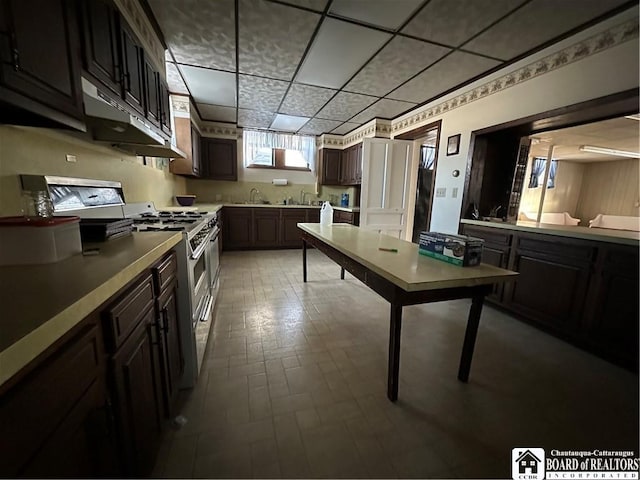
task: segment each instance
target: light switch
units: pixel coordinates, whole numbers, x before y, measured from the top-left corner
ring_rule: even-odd
[[[457,198],[458,192],[458,187],[454,187],[452,190],[452,198]]]
[[[77,159],[75,155],[67,154],[66,157],[66,161],[69,162],[74,163],[78,160]]]
[[[436,197],[445,197],[446,195],[446,189],[445,187],[441,187],[436,189]]]

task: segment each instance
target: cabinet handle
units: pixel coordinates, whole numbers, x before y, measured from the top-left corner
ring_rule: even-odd
[[[126,72],[123,72],[122,76],[123,80],[123,84],[126,91],[130,91],[130,82],[131,84],[130,77],[130,73]]]
[[[13,67],[16,72],[20,70],[20,62],[19,51],[17,47],[16,37],[15,32],[10,32],[9,37],[10,47]]]

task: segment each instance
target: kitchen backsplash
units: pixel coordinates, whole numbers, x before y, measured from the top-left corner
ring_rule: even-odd
[[[159,206],[171,205],[176,194],[186,193],[186,179],[168,173],[167,167],[157,168],[143,164],[140,158],[116,150],[91,143],[74,135],[54,130],[9,126],[2,125],[0,129],[0,216],[16,215],[21,213],[21,191],[19,174],[53,175],[118,181],[122,183],[126,201],[130,202],[153,201]],[[75,155],[76,163],[67,162],[66,154]]]
[[[294,202],[300,202],[301,189],[310,194],[305,196],[305,200],[318,201],[331,200],[331,195],[335,195],[335,204],[339,205],[342,193],[348,193],[351,207],[359,205],[356,193],[357,187],[319,186],[319,194],[315,195],[315,184],[289,184],[285,186],[276,186],[271,183],[261,182],[235,182],[191,179],[187,179],[187,193],[197,195],[196,203],[241,203],[249,201],[250,190],[256,187],[263,199],[273,204],[282,203],[285,198],[291,197]]]

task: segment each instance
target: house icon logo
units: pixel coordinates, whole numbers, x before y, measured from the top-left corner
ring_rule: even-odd
[[[516,448],[512,449],[512,478],[515,480],[543,480],[545,477],[545,453],[543,448],[524,448]]]

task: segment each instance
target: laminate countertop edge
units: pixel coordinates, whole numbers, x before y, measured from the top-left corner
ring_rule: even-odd
[[[183,236],[177,232],[152,248],[94,289],[84,295],[33,330],[12,344],[0,353],[0,386],[10,379],[99,307],[107,301],[179,243]]]
[[[214,213],[225,207],[233,207],[244,208],[248,207],[259,208],[273,208],[296,209],[320,209],[322,205],[311,205],[297,204],[293,205],[275,204],[262,204],[240,203],[204,204],[198,204],[188,207],[173,206],[167,207],[162,207],[157,210],[162,211],[205,211],[210,213]],[[332,210],[344,211],[354,213],[360,211],[360,207],[345,207],[332,205]]]

